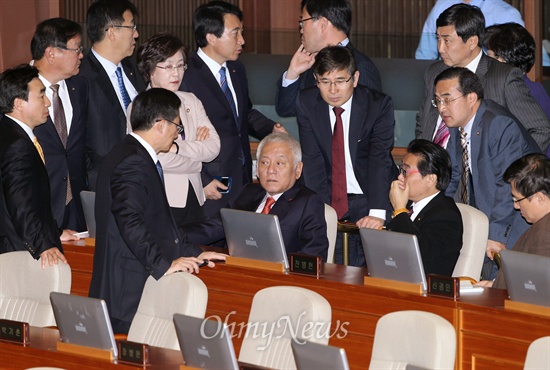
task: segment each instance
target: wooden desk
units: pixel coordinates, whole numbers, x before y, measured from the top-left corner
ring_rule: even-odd
[[[368,369],[377,320],[386,313],[402,310],[422,310],[440,315],[453,324],[457,331],[457,369],[522,369],[528,346],[532,341],[540,337],[550,335],[550,317],[522,314],[504,310],[503,303],[507,292],[496,289],[487,289],[483,294],[465,295],[458,301],[441,298],[428,297],[363,286],[363,279],[366,273],[366,269],[329,264],[325,264],[325,277],[319,280],[311,277],[284,274],[217,264],[215,268],[201,268],[199,276],[208,287],[209,295],[206,316],[216,316],[235,325],[234,334],[238,333],[239,328],[247,322],[253,296],[258,290],[274,285],[290,285],[303,287],[318,292],[330,302],[333,314],[330,344],[346,349],[351,369]],[[73,272],[73,294],[86,295],[91,277],[93,247],[86,247],[83,241],[64,244],[65,253]],[[243,337],[234,337],[235,351],[239,352]]]
[[[59,334],[57,330],[44,328],[30,327],[30,343],[25,346],[13,343],[0,342],[0,368],[17,370],[32,367],[44,366],[57,367],[65,369],[92,370],[102,369],[103,370],[117,370],[122,369],[131,370],[135,370],[140,367],[133,365],[119,364],[115,361],[102,360],[71,354],[56,351],[56,345],[59,340]],[[180,351],[165,349],[157,347],[150,347],[150,359],[151,365],[146,368],[149,370],[179,370],[181,364],[183,364],[183,358]]]

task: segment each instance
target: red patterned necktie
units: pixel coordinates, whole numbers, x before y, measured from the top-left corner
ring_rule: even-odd
[[[344,109],[340,107],[334,107],[333,110],[336,117],[332,139],[332,170],[331,193],[331,206],[336,210],[338,218],[341,219],[348,211],[347,191],[346,170],[345,162],[344,141],[343,124],[341,115],[344,111]]]
[[[433,141],[436,144],[444,148],[446,147],[446,144],[450,134],[449,131],[448,127],[446,125],[444,120],[442,120],[438,128]]]

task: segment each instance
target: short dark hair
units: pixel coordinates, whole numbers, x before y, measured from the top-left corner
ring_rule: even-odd
[[[179,114],[179,109],[181,105],[181,101],[176,94],[168,90],[161,88],[151,88],[137,95],[132,104],[132,108],[130,116],[130,120],[133,131],[146,131],[152,128],[155,122],[160,119],[165,119],[173,121]]]
[[[29,89],[28,85],[34,78],[38,78],[38,69],[35,67],[28,64],[22,64],[20,65],[6,70],[0,74],[0,112],[4,114],[12,112],[14,107],[14,102],[16,98],[28,101]]]
[[[222,1],[215,0],[199,6],[196,10],[193,17],[193,24],[196,42],[198,47],[204,47],[208,45],[206,37],[207,34],[212,34],[219,38],[223,35],[225,29],[224,18],[224,14],[232,14],[238,17],[241,22],[243,18],[243,12],[235,5]]]
[[[352,22],[352,9],[349,0],[301,0],[301,9],[306,9],[310,16],[316,19],[324,17],[332,23],[336,29],[342,31],[349,36]]]
[[[322,76],[328,72],[339,71],[345,69],[351,74],[352,78],[357,70],[355,58],[351,49],[341,46],[329,46],[320,50],[316,56],[313,66],[313,72],[318,77]]]
[[[116,25],[121,25],[124,21],[123,14],[129,9],[135,18],[138,16],[138,11],[136,6],[127,0],[97,0],[88,8],[86,17],[87,27],[87,32],[92,44],[102,41],[104,39],[106,30],[111,26]]]
[[[53,47],[65,48],[69,40],[82,33],[81,27],[77,22],[62,18],[51,18],[39,23],[36,28],[30,47],[33,60],[39,60],[44,56],[46,48]]]
[[[458,90],[464,95],[471,93],[475,93],[480,101],[483,99],[483,87],[479,78],[473,72],[466,68],[460,67],[452,67],[447,69],[442,72],[435,78],[434,83],[434,87],[440,81],[444,80],[448,80],[458,78],[459,85]]]
[[[447,151],[440,146],[430,141],[423,139],[415,139],[409,143],[407,150],[408,153],[417,156],[419,159],[417,166],[419,172],[423,177],[430,174],[433,174],[437,176],[436,188],[441,191],[445,191],[449,184],[451,176],[451,159]]]
[[[501,57],[506,62],[521,69],[525,73],[529,73],[535,62],[536,46],[535,41],[531,34],[522,26],[516,23],[511,22],[487,27],[486,29],[483,41],[483,45],[486,50],[491,50],[495,53],[496,57]]]
[[[138,50],[137,57],[138,68],[147,85],[150,81],[150,77],[157,64],[165,61],[179,51],[181,52],[185,63],[187,62],[187,53],[182,41],[177,37],[168,33],[157,33],[140,46]]]
[[[440,14],[436,21],[436,28],[452,25],[455,27],[457,35],[462,38],[462,42],[466,42],[471,36],[478,36],[478,46],[481,46],[485,28],[485,19],[483,13],[479,7],[462,3],[458,3],[448,8]]]
[[[544,155],[539,153],[534,153],[523,156],[512,163],[506,170],[503,176],[503,178],[506,183],[513,184],[517,191],[523,195],[528,197],[538,192],[542,192],[550,199],[550,159]]]

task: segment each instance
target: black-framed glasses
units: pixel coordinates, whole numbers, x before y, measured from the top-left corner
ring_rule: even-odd
[[[122,25],[112,25],[109,27],[119,28],[123,28],[130,29],[134,31],[137,31],[137,24],[132,25],[134,26]]]
[[[514,204],[518,204],[522,201],[532,196],[533,195],[528,195],[530,196],[526,196],[520,199],[517,199],[517,200],[512,197],[512,199],[514,203]]]
[[[77,49],[69,48],[65,46],[57,46],[58,49],[70,51],[74,52],[78,55],[83,52],[84,48],[83,46],[78,47]]]
[[[452,99],[448,98],[441,99],[436,97],[437,98],[432,99],[431,102],[433,107],[438,108],[438,106],[449,106],[450,103],[460,98],[465,96],[464,94],[460,96]]]
[[[353,77],[353,75],[346,79],[338,79],[335,81],[331,81],[327,79],[323,79],[317,80],[317,84],[322,87],[327,88],[329,88],[333,86],[333,85],[338,88],[343,88]]]
[[[311,17],[304,19],[300,19],[298,22],[300,28],[303,28],[303,23],[310,20],[314,19],[316,17]]]
[[[177,127],[177,131],[178,135],[180,135],[184,133],[184,127],[180,122],[179,124],[172,121],[164,118],[165,119],[159,119],[154,122],[166,121],[176,126]]]
[[[181,70],[186,71],[187,67],[187,64],[182,64],[184,63],[176,65],[160,66],[158,65],[154,67],[159,68],[165,70],[169,70],[173,72],[173,71],[177,70]]]
[[[399,167],[399,173],[405,178],[410,174],[418,173],[420,172],[417,168],[416,170],[412,169],[405,169],[402,165],[400,166]]]

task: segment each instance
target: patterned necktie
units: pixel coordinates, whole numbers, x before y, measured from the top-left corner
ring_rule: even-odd
[[[130,104],[131,100],[127,91],[125,87],[124,80],[122,74],[122,70],[120,66],[116,68],[116,74],[119,86],[120,91],[125,109],[127,109],[128,105]]]
[[[331,205],[337,212],[338,219],[340,219],[348,212],[347,190],[346,171],[345,162],[344,141],[343,124],[341,115],[344,111],[344,109],[340,107],[334,107],[333,110],[336,117],[332,139],[332,169],[331,192]]]
[[[461,188],[461,201],[465,204],[469,204],[468,184],[469,172],[470,174],[468,159],[468,153],[467,142],[466,138],[467,134],[463,128],[459,128],[460,133],[460,137],[462,152],[462,165]]]
[[[276,202],[274,198],[270,196],[270,197],[267,198],[265,205],[261,213],[264,214],[269,214],[274,203]]]
[[[221,67],[219,72],[220,74],[220,85],[223,92],[227,101],[228,101],[230,107],[233,113],[235,124],[238,125],[238,116],[234,99],[230,89],[229,88],[227,81],[226,75],[226,71],[225,67]]]
[[[433,140],[434,143],[446,149],[446,145],[450,134],[449,131],[448,127],[446,125],[444,120],[442,120],[438,128]]]
[[[63,106],[62,102],[59,96],[59,84],[54,84],[49,87],[53,90],[52,99],[53,111],[53,120],[54,126],[65,149],[67,146],[68,136],[66,120],[65,112]],[[65,205],[69,204],[73,197],[72,192],[70,181],[70,176],[67,170],[67,184]]]
[[[164,184],[164,180],[163,171],[160,161],[157,160],[156,165],[158,173],[160,177],[162,183]]]
[[[41,146],[38,141],[37,137],[34,137],[33,143],[39,154],[44,164],[45,164],[45,159],[43,151]]]

